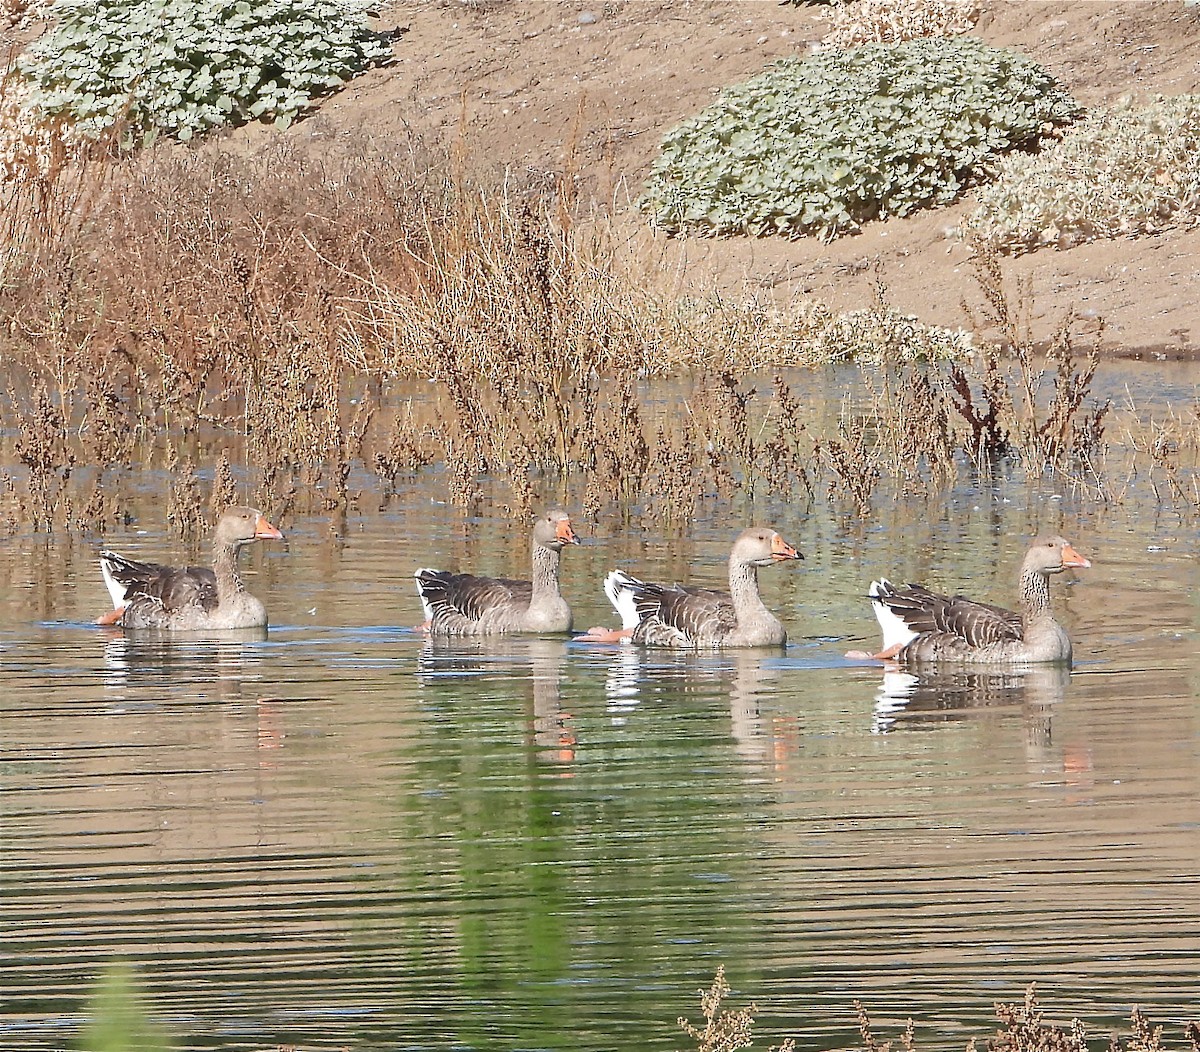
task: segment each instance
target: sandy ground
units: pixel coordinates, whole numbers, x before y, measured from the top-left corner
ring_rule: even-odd
[[[476,162],[505,165],[534,175],[575,172],[582,194],[620,205],[635,228],[627,203],[636,193],[664,132],[708,103],[722,87],[754,75],[775,58],[804,55],[824,31],[821,5],[782,5],[768,0],[414,0],[387,6],[379,23],[397,31],[395,64],[360,77],[287,134],[316,139],[342,128],[360,128],[401,141],[413,130],[463,142]],[[969,196],[957,205],[911,218],[871,224],[859,234],[827,244],[817,240],[656,238],[638,221],[630,248],[670,268],[681,286],[787,297],[814,296],[841,310],[872,303],[874,281],[883,282],[890,304],[931,323],[965,325],[963,302],[981,303],[974,269],[952,230],[972,202]],[[1200,347],[1200,311],[1196,299],[1200,230],[1178,230],[1151,237],[1095,243],[1064,250],[1046,249],[1005,263],[1006,280],[1030,282],[1033,332],[1044,338],[1073,312],[1075,329],[1084,334],[1103,317],[1107,353],[1193,358]],[[1200,8],[1175,0],[984,0],[985,11],[976,32],[989,43],[1017,48],[1047,66],[1083,104],[1091,106],[1125,96],[1200,92]],[[245,146],[269,132],[252,128],[235,134]]]

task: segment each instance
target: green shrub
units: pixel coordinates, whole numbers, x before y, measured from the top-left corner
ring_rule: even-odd
[[[161,133],[184,140],[215,127],[268,117],[285,126],[317,96],[335,88],[371,64],[391,57],[386,39],[365,27],[369,0],[62,0],[51,10],[57,24],[22,56],[18,67],[31,86],[29,105],[46,118],[67,118],[81,135],[98,138],[117,127],[146,141]]]
[[[649,177],[642,203],[659,226],[672,231],[688,229],[712,233],[839,234],[865,222],[951,201],[1001,152],[1036,138],[1046,123],[1065,123],[1076,115],[1078,107],[1045,70],[1023,56],[968,38],[929,38],[894,44],[877,44],[777,63],[758,77],[726,92],[718,102],[668,134]]]
[[[1200,95],[1187,95],[1159,100],[1138,108],[1127,101],[1112,111],[1096,111],[1067,132],[1060,144],[1036,156],[1011,155],[999,165],[997,182],[981,190],[979,207],[964,222],[964,236],[1000,251],[1018,252],[1048,244],[1062,248],[1097,239],[1154,233],[1168,227],[1200,222]]]

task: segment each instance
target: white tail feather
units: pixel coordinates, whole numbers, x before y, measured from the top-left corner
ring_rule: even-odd
[[[881,593],[881,586],[889,586],[886,578],[876,582],[872,582],[868,593],[873,599],[872,605],[883,636],[882,650],[888,650],[894,646],[904,646],[916,638],[918,633],[908,626],[906,622],[889,608],[881,599],[877,598]]]
[[[614,608],[621,618],[623,629],[632,629],[637,627],[640,621],[636,607],[634,591],[642,582],[623,571],[615,570],[607,575],[604,584],[605,593]]]
[[[99,560],[104,582],[114,604],[114,609],[119,609],[125,605],[126,586],[120,582],[114,577],[109,560],[109,553],[102,552]]]
[[[433,614],[432,608],[425,596],[421,580],[421,575],[427,573],[433,573],[438,572],[431,568],[420,568],[414,572],[414,577],[417,581],[418,594],[422,605],[425,621],[431,621]]]

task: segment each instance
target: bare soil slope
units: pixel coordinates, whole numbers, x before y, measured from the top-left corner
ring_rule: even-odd
[[[287,134],[312,141],[337,139],[338,129],[362,128],[401,141],[410,129],[463,141],[474,159],[539,173],[574,171],[584,194],[625,203],[636,194],[664,131],[706,105],[721,88],[753,75],[777,57],[804,55],[824,31],[821,7],[781,5],[769,0],[422,0],[388,6],[382,26],[400,29],[394,66],[364,75]],[[673,269],[681,287],[819,297],[840,310],[871,303],[873,279],[883,281],[891,304],[932,323],[964,325],[962,301],[981,302],[966,251],[950,233],[971,203],[969,197],[954,207],[872,225],[862,233],[826,244],[816,240],[656,238],[629,212],[632,250]],[[1200,8],[1174,0],[988,0],[976,33],[990,43],[1020,50],[1048,67],[1087,106],[1122,97],[1200,92]],[[1072,310],[1082,332],[1100,316],[1108,322],[1105,345],[1112,354],[1194,356],[1200,346],[1200,306],[1195,295],[1200,257],[1200,229],[1035,253],[1006,263],[1005,274],[1031,280],[1035,333],[1043,338]],[[249,147],[269,132],[250,128],[233,136]]]

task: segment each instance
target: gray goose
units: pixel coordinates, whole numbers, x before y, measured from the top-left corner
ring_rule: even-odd
[[[1049,577],[1068,568],[1087,568],[1092,564],[1060,536],[1044,536],[1033,542],[1022,562],[1019,578],[1020,612],[970,600],[961,595],[946,596],[914,584],[897,588],[884,579],[872,582],[869,592],[883,635],[883,650],[876,655],[851,654],[906,663],[944,662],[1001,665],[1071,661],[1072,647],[1066,632],[1052,616],[1049,597]]]
[[[240,548],[257,540],[282,538],[282,534],[256,509],[234,505],[221,512],[214,530],[212,568],[200,567],[177,568],[132,560],[106,549],[99,554],[103,579],[112,598],[114,610],[97,619],[97,623],[136,629],[145,628],[190,631],[260,628],[267,625],[265,605],[245,591],[236,566]]]
[[[548,633],[568,632],[572,625],[572,614],[559,589],[560,554],[564,546],[579,543],[565,510],[552,509],[539,518],[532,531],[532,581],[491,578],[424,568],[415,571],[418,592],[426,619],[421,628],[432,636],[475,636],[541,632]]]
[[[758,590],[757,568],[804,557],[774,529],[754,527],[744,530],[734,542],[729,559],[729,592],[692,587],[668,586],[644,582],[618,569],[606,577],[605,592],[622,619],[622,629],[593,628],[580,639],[607,642],[628,640],[645,645],[678,648],[704,648],[782,646],[788,637],[782,623],[763,603]]]

